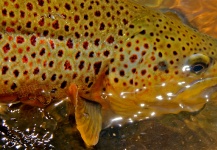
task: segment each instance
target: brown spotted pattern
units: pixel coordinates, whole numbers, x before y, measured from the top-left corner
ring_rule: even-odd
[[[84,89],[83,93],[87,93],[97,79],[102,73],[109,72],[108,67],[108,63],[114,56],[114,51],[118,51],[120,38],[125,41],[126,37],[122,34],[129,34],[128,30],[124,31],[123,28],[128,28],[133,17],[134,12],[128,11],[134,7],[126,3],[115,1],[85,1],[67,1],[55,2],[44,0],[36,0],[32,1],[28,0],[24,2],[19,0],[13,1],[2,0],[0,4],[1,11],[0,16],[0,32],[1,37],[0,45],[1,49],[0,53],[3,61],[1,61],[1,81],[0,85],[4,85],[4,89],[0,89],[0,93],[8,93],[22,91],[22,86],[28,85],[36,81],[43,85],[49,85],[48,91],[54,88],[65,89],[73,81]],[[113,14],[114,10],[117,13]]]

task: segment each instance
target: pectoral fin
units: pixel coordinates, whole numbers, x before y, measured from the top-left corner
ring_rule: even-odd
[[[88,146],[95,145],[97,144],[99,138],[99,134],[101,130],[102,123],[101,110],[101,105],[96,103],[91,102],[81,99],[83,98],[78,98],[78,101],[77,106],[75,110],[75,115],[76,119],[77,129],[79,130],[82,137],[85,142]]]
[[[71,85],[69,92],[70,92],[71,98],[75,107],[75,118],[77,126],[77,130],[78,129],[80,133],[82,138],[86,144],[87,146],[91,146],[96,145],[99,139],[99,135],[102,128],[102,122],[101,109],[101,105],[97,103],[89,101],[83,98],[79,97],[77,90],[77,86],[75,85]]]

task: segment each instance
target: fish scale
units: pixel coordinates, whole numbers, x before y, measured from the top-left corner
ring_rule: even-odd
[[[182,111],[198,111],[208,100],[201,93],[217,84],[216,77],[216,39],[200,33],[196,30],[183,24],[178,18],[148,8],[129,1],[119,0],[75,0],[69,1],[41,0],[27,1],[15,0],[1,0],[0,5],[1,10],[0,17],[0,64],[1,68],[0,79],[0,101],[7,103],[18,101],[32,105],[43,107],[54,101],[69,97],[75,107],[75,115],[77,127],[87,145],[94,145],[98,142],[99,133],[102,127],[102,120],[101,111],[111,110],[123,120],[139,120],[170,113],[178,113]]]

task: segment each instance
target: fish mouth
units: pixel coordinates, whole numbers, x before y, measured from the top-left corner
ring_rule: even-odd
[[[209,77],[211,78],[207,78],[196,80],[187,85],[179,90],[176,94],[177,99],[178,99],[184,103],[190,104],[201,103],[205,103],[217,97],[217,77]]]

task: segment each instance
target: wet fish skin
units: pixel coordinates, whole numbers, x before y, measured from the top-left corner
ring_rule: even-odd
[[[82,126],[79,130],[88,145],[93,145],[97,143],[101,120],[97,113],[89,114],[89,118],[85,119],[83,118],[88,115],[82,111],[94,111],[95,106],[84,101],[88,100],[99,103],[105,111],[110,109],[123,118],[136,120],[143,119],[168,113],[177,113],[181,111],[195,111],[199,109],[206,103],[206,99],[199,94],[207,88],[216,85],[216,40],[193,29],[185,25],[179,20],[156,11],[124,0],[106,0],[96,1],[76,0],[68,1],[64,0],[60,1],[41,0],[29,1],[14,0],[10,1],[1,1],[0,4],[1,11],[0,16],[0,64],[1,68],[0,79],[0,90],[1,102],[8,102],[21,101],[32,105],[43,106],[48,104],[55,99],[60,99],[70,96],[77,109],[77,114],[81,114],[77,119],[77,124],[88,124],[94,130],[93,126],[97,126],[97,132],[93,134],[95,138],[92,142],[86,134],[92,136],[92,131],[85,131]],[[94,121],[94,116],[98,118],[97,125]],[[198,80],[202,81],[195,84],[191,84]],[[190,84],[189,90],[184,88]],[[100,112],[98,105],[96,110]]]

